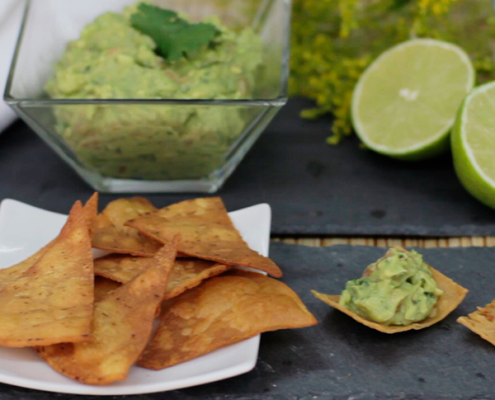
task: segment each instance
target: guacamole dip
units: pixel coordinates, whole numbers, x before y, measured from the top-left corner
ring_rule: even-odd
[[[262,64],[262,43],[260,37],[248,28],[237,33],[225,27],[214,17],[205,21],[215,26],[218,33],[210,44],[180,59],[169,62],[156,52],[157,46],[153,39],[134,28],[131,23],[131,17],[140,3],[125,9],[123,13],[105,13],[85,27],[78,40],[71,42],[55,68],[54,75],[45,87],[50,98],[64,99],[251,99],[255,89],[255,79]],[[224,163],[226,153],[256,115],[245,107],[233,106],[163,105],[135,104],[109,105],[60,105],[55,108],[57,130],[83,165],[106,177],[153,180],[194,179],[206,177]]]
[[[426,319],[432,312],[437,300],[443,293],[437,286],[428,266],[423,260],[422,255],[414,251],[408,252],[401,249],[394,248],[389,250],[385,257],[370,265],[362,278],[347,282],[345,289],[342,293],[339,303],[365,318],[386,325],[406,325]]]

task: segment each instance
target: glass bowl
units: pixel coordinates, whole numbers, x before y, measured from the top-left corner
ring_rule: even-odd
[[[197,20],[212,15],[218,16],[222,23],[233,29],[252,27],[263,41],[263,66],[256,76],[252,99],[212,99],[206,98],[184,99],[57,99],[49,98],[44,89],[69,41],[77,39],[82,29],[99,15],[108,11],[120,12],[125,6],[135,3],[135,0],[88,0],[75,2],[64,0],[26,0],[25,15],[5,92],[5,100],[33,130],[95,190],[113,193],[138,192],[216,192],[234,170],[275,115],[287,101],[291,0],[154,0],[156,5],[184,13]]]

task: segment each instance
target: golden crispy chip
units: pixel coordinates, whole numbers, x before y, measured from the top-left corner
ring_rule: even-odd
[[[203,198],[184,201],[128,221],[125,225],[135,228],[141,232],[163,243],[168,242],[175,234],[180,234],[182,239],[178,251],[187,255],[228,265],[238,265],[262,270],[273,276],[278,277],[282,276],[282,272],[274,262],[250,249],[233,224],[221,199],[217,198]]]
[[[18,279],[38,261],[44,254],[49,247],[53,242],[52,242],[47,245],[31,256],[25,260],[11,267],[0,270],[0,290],[12,282]]]
[[[107,295],[112,291],[122,286],[121,284],[112,280],[103,277],[95,276],[94,299],[95,302],[99,302]]]
[[[210,352],[216,349],[247,339],[263,332],[291,328],[299,328],[315,325],[317,321],[294,292],[283,283],[262,274],[238,270],[233,270],[224,275],[210,279],[199,286],[182,294],[168,309],[163,312],[161,322],[155,335],[139,359],[138,365],[152,369],[161,369],[178,364]]]
[[[84,383],[102,385],[125,379],[129,370],[145,347],[151,333],[156,311],[163,297],[176,254],[178,238],[176,238],[158,252],[147,270],[133,280],[108,294],[104,299],[95,304],[94,319],[91,341],[83,343],[69,343],[50,346],[38,347],[37,350],[50,366],[60,373]]]
[[[431,315],[423,321],[418,322],[405,326],[384,325],[370,321],[364,318],[345,307],[339,304],[340,295],[327,295],[312,290],[313,295],[324,302],[346,314],[358,322],[378,331],[391,334],[412,330],[419,330],[433,325],[447,317],[463,300],[466,295],[468,290],[459,285],[452,280],[430,266],[433,277],[438,286],[444,293],[439,297]]]
[[[204,280],[222,273],[230,269],[230,266],[223,265],[210,261],[188,258],[190,259],[176,259],[174,266],[170,275],[168,284],[164,300],[177,296],[186,290],[194,287],[198,285]],[[147,257],[134,257],[119,255],[109,255],[95,261],[95,274],[118,282],[125,283],[131,280],[145,270],[152,259]]]
[[[146,199],[139,197],[135,197],[131,199],[122,199],[116,200],[108,204],[106,208],[96,218],[92,235],[92,239],[93,247],[117,253],[130,254],[137,256],[153,256],[162,246],[162,244],[142,234],[135,229],[124,226],[125,222],[139,216],[156,210],[156,208]]]
[[[466,317],[461,317],[456,320],[465,326],[473,332],[479,335],[479,336],[495,346],[495,300],[484,308],[478,307],[478,311],[471,313]]]
[[[95,275],[107,278],[120,283],[127,283],[142,273],[147,269],[149,264],[154,259],[151,257],[135,257],[127,255],[113,254],[95,260]]]
[[[54,241],[52,241],[37,252],[25,260],[11,267],[3,269],[0,269],[0,290],[7,285],[20,277],[39,260],[49,247]],[[92,224],[92,220],[97,216],[98,193],[95,193],[88,201],[83,208],[89,228]]]
[[[88,200],[84,206],[84,211],[86,219],[90,233],[92,232],[94,223],[95,223],[98,213],[98,202],[99,196],[98,192],[95,192]]]
[[[72,209],[67,222],[60,234],[45,250],[37,262],[17,279],[4,286],[0,293],[0,345],[12,347],[19,347],[50,344],[68,341],[88,341],[93,311],[94,285],[93,261],[89,233],[81,202],[77,202]]]
[[[219,275],[224,272],[229,270],[233,267],[209,261],[197,259],[192,259],[181,259],[177,260],[172,271],[164,300],[170,299],[176,297],[184,292],[197,286],[203,281],[209,278]]]

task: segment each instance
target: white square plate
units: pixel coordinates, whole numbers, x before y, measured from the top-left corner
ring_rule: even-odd
[[[258,336],[218,350],[187,362],[159,371],[148,370],[134,366],[125,381],[101,387],[86,385],[65,377],[51,369],[36,353],[33,349],[27,348],[20,349],[0,347],[0,382],[13,385],[52,392],[92,395],[129,395],[173,390],[207,383],[224,379],[245,373],[254,368],[257,359],[260,337]],[[27,258],[56,237],[66,220],[66,216],[36,208],[17,201],[7,199],[2,202],[0,208],[0,268],[7,268]],[[271,208],[266,204],[261,204],[230,213],[234,224],[250,247],[263,255],[268,256],[271,218]]]

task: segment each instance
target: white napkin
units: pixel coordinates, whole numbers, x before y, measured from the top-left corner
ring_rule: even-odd
[[[16,118],[16,114],[3,100],[3,95],[12,59],[13,54],[18,36],[24,8],[24,1],[18,0],[0,0],[0,132],[10,125]]]

